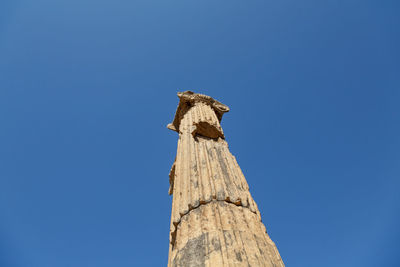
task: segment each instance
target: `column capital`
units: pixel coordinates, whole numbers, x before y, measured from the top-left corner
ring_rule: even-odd
[[[193,106],[197,103],[200,102],[204,103],[212,107],[215,112],[217,117],[219,121],[221,121],[223,114],[229,111],[229,107],[223,104],[209,96],[192,92],[193,91],[187,91],[183,92],[178,92],[177,94],[180,100],[175,115],[173,122],[167,125],[168,129],[179,132],[179,127],[181,120],[187,111]]]

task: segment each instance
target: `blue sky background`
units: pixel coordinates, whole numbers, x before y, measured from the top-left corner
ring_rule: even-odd
[[[166,129],[166,124],[172,121],[178,101],[176,92],[190,89],[216,98],[230,107],[222,122],[232,152],[238,159],[271,237],[275,241],[287,266],[313,267],[348,266],[400,266],[400,216],[400,1],[340,0],[270,0],[232,1],[90,0],[1,0],[0,9],[0,267],[44,267],[167,266],[171,198],[168,194],[168,173],[176,154],[177,134]]]

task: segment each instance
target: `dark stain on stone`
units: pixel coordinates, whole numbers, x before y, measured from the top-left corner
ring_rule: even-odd
[[[227,190],[229,191],[229,195],[231,195],[230,188],[230,186],[233,186],[232,180],[229,174],[228,169],[226,165],[225,161],[223,157],[222,152],[220,147],[216,147],[216,152],[218,160],[221,170],[224,181],[225,179],[225,183],[228,187]]]
[[[206,241],[208,233],[205,233],[197,237],[189,240],[184,247],[177,252],[176,256],[173,260],[171,266],[180,267],[205,267],[206,251]]]
[[[227,167],[223,158],[221,148],[219,147],[217,148],[216,149],[217,156],[218,158],[218,162],[220,163],[222,174],[223,172],[224,177],[228,179],[229,182],[229,174],[227,170]]]
[[[240,262],[242,262],[243,261],[241,255],[241,253],[239,252],[235,252],[236,256],[236,259]]]
[[[195,163],[195,165],[194,163],[192,167],[194,171],[196,174],[198,170],[197,166],[197,163]]]
[[[211,241],[214,249],[215,250],[219,250],[221,249],[221,245],[219,241],[215,236],[214,239],[213,237]]]
[[[214,157],[211,151],[211,149],[207,149],[208,157],[209,155],[210,159],[214,160]]]
[[[225,242],[227,246],[231,246],[233,243],[233,241],[232,236],[230,232],[226,230],[223,230],[223,231]]]

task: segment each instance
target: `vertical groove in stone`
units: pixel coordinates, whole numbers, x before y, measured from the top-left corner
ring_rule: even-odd
[[[173,196],[171,219],[170,245],[168,266],[254,266],[283,267],[284,265],[276,247],[266,232],[257,206],[250,194],[247,182],[235,158],[230,152],[221,127],[220,122],[223,112],[230,110],[226,106],[204,95],[190,94],[184,93],[180,95],[181,101],[178,108],[174,122],[167,127],[179,133],[177,156],[170,173],[170,192]]]

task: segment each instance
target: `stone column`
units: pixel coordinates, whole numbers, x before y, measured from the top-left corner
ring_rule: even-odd
[[[275,245],[268,235],[264,226],[257,206],[250,194],[247,182],[234,156],[230,153],[220,122],[224,113],[229,111],[228,107],[208,96],[187,91],[179,94],[180,102],[174,120],[167,128],[179,133],[178,147],[176,159],[170,171],[170,187],[169,192],[173,197],[170,232],[169,267],[210,266],[255,266],[284,267],[283,262]]]

